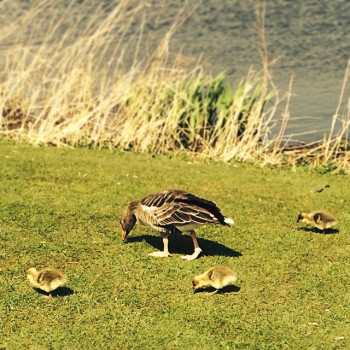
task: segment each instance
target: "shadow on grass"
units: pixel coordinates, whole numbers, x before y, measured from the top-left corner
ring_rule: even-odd
[[[229,285],[217,291],[217,293],[213,293],[217,290],[216,289],[212,287],[202,288],[198,288],[194,293],[194,294],[201,293],[205,292],[209,294],[226,294],[235,293],[239,292],[241,288],[239,286],[233,285]]]
[[[215,256],[236,257],[243,256],[240,252],[234,250],[224,245],[214,241],[202,238],[198,238],[199,245],[203,252],[202,254],[208,256]],[[192,239],[188,236],[184,235],[180,235],[176,236],[169,236],[169,249],[170,253],[179,254],[193,254],[193,243]],[[147,235],[142,235],[140,236],[132,237],[128,237],[126,244],[127,243],[139,242],[144,241],[158,250],[163,250],[163,242],[161,236]]]
[[[75,292],[73,290],[67,287],[60,287],[55,290],[51,292],[51,296],[54,297],[61,297],[71,295]],[[38,288],[34,288],[35,291],[40,294],[47,296],[50,294]]]
[[[320,230],[314,227],[313,228],[307,227],[299,227],[298,230],[302,231],[311,232],[319,234],[339,234],[339,230],[337,229],[333,229],[331,228],[323,230]]]

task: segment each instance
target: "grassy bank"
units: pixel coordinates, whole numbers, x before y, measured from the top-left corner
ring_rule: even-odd
[[[346,194],[350,185],[349,177],[308,171],[300,167],[293,175],[289,170],[264,168],[238,163],[223,164],[184,157],[167,157],[84,149],[40,148],[1,140],[0,262],[0,347],[7,349],[92,349],[142,349],[147,348],[180,349],[282,349],[344,349],[350,346],[349,331],[350,295],[349,291],[350,203]],[[209,226],[197,231],[205,255],[194,262],[183,262],[179,255],[192,252],[191,239],[186,235],[175,237],[170,241],[171,259],[150,258],[147,254],[161,247],[161,239],[139,224],[127,244],[121,242],[118,219],[126,204],[149,193],[166,188],[181,188],[217,202],[223,213],[236,220],[232,228]],[[238,291],[209,296],[204,292],[193,294],[189,278],[216,264],[228,265],[238,272]],[[68,293],[50,300],[34,291],[25,279],[24,270],[33,265],[58,267],[68,274]],[[296,225],[298,212],[321,208],[333,212],[339,219],[338,232],[324,235]]]
[[[262,164],[309,164],[312,168],[333,163],[338,167],[349,169],[349,148],[348,141],[349,113],[336,110],[327,136],[320,143],[286,150],[284,146],[292,138],[285,133],[289,115],[289,101],[292,91],[292,83],[289,92],[281,93],[271,79],[264,32],[264,8],[257,5],[257,22],[262,58],[262,67],[251,71],[231,88],[223,75],[213,76],[195,59],[170,51],[171,37],[193,8],[183,8],[162,39],[155,44],[145,34],[147,5],[141,1],[113,1],[98,6],[72,2],[65,7],[43,0],[37,0],[32,2],[18,19],[9,22],[10,1],[1,2],[0,22],[0,136],[36,144],[87,146],[95,148],[126,149],[138,152],[171,153],[199,153],[207,157],[228,161],[234,159]],[[344,81],[345,87],[349,75],[347,70]],[[343,92],[340,97],[340,104],[344,97]]]

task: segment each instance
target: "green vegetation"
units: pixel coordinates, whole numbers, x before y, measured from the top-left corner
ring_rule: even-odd
[[[264,158],[264,152],[270,153],[269,148],[275,141],[263,144],[261,140],[270,130],[266,117],[263,113],[266,106],[271,101],[274,94],[273,90],[266,94],[259,74],[250,72],[247,78],[241,81],[237,88],[233,91],[227,82],[224,74],[220,74],[215,77],[209,77],[196,69],[188,76],[178,76],[174,79],[170,76],[162,76],[161,81],[155,81],[147,85],[142,79],[130,92],[130,96],[123,107],[125,119],[119,129],[121,140],[118,135],[113,140],[115,147],[127,145],[128,149],[164,153],[184,151],[196,152],[205,155],[228,160],[235,158],[243,160],[255,160]]]
[[[350,163],[348,137],[349,113],[336,110],[329,134],[319,144],[283,149],[288,118],[289,93],[281,119],[274,115],[283,98],[270,79],[266,53],[262,72],[251,71],[234,90],[228,85],[223,74],[213,77],[198,64],[181,55],[169,52],[170,39],[183,17],[179,17],[155,49],[145,53],[143,12],[146,2],[124,0],[110,1],[108,10],[94,4],[81,11],[80,2],[71,2],[62,13],[47,0],[35,0],[17,21],[7,21],[6,5],[0,12],[0,44],[2,48],[0,64],[0,136],[37,145],[69,145],[77,148],[35,147],[2,139],[0,143],[0,213],[0,349],[242,349],[349,349],[349,235],[350,221],[348,192],[350,179],[344,174]],[[181,188],[216,202],[225,214],[237,222],[232,228],[209,226],[198,231],[204,256],[193,262],[183,262],[179,255],[191,253],[192,243],[187,235],[172,238],[169,245],[174,257],[167,259],[150,258],[147,254],[161,247],[161,238],[138,224],[126,245],[120,240],[119,216],[130,201],[165,188]],[[210,296],[205,292],[192,294],[190,278],[217,264],[227,265],[239,273],[238,290]],[[64,292],[49,300],[31,288],[23,273],[31,266],[51,266],[64,270],[70,279]],[[339,232],[325,235],[296,225],[298,212],[325,208],[339,217]],[[294,169],[263,168],[235,161],[253,162],[262,165],[292,164]],[[132,23],[139,23],[139,27],[133,27],[134,38],[125,39]],[[349,74],[350,63],[342,86],[344,91]],[[131,63],[124,58],[131,52],[135,53]],[[336,123],[341,123],[340,132],[335,136]],[[229,163],[217,163],[209,159],[221,159]],[[143,154],[124,152],[129,149]]]
[[[0,240],[0,348],[8,349],[308,349],[345,349],[350,347],[350,295],[349,290],[350,200],[347,195],[350,184],[349,176],[310,172],[300,166],[292,175],[290,170],[265,168],[239,163],[220,163],[185,157],[170,157],[100,150],[37,147],[1,140],[0,145],[1,169]],[[192,244],[187,234],[170,240],[171,258],[163,259],[150,258],[147,254],[161,247],[161,239],[154,233],[138,224],[128,243],[121,243],[118,218],[129,201],[164,188],[181,188],[215,201],[224,213],[236,221],[232,228],[213,226],[204,227],[197,232],[205,255],[193,262],[183,262],[179,255],[191,252]],[[224,264],[238,271],[240,291],[209,296],[204,292],[192,294],[190,278],[217,264]],[[31,288],[24,275],[25,268],[49,266],[60,268],[68,274],[68,286],[74,293],[48,299]],[[339,233],[323,235],[297,225],[296,219],[299,212],[325,208],[339,218]]]

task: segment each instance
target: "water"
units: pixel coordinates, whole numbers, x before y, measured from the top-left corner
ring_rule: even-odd
[[[314,117],[309,119],[299,119],[291,122],[288,131],[294,133],[317,130],[314,134],[299,136],[303,140],[315,140],[321,138],[324,132],[329,131],[332,116],[336,111],[345,72],[350,54],[350,1],[346,0],[279,0],[266,2],[265,34],[270,61],[277,58],[277,62],[271,67],[275,83],[281,92],[286,91],[290,77],[293,73],[294,79],[290,109],[291,117]],[[182,47],[185,54],[197,56],[203,53],[204,60],[210,63],[214,72],[225,71],[233,82],[245,75],[250,66],[261,67],[261,60],[259,50],[254,0],[221,0],[219,1],[203,1],[194,14],[183,24],[174,38],[174,51]],[[345,108],[350,96],[350,88],[348,84],[341,111]]]
[[[277,60],[271,67],[274,82],[282,94],[287,90],[290,76],[294,75],[293,94],[290,106],[290,117],[313,117],[308,119],[298,119],[290,122],[288,132],[297,133],[312,130],[317,130],[313,134],[295,137],[305,141],[320,139],[330,128],[331,119],[336,109],[347,64],[350,54],[350,0],[270,0],[266,2],[265,34],[270,61]],[[170,49],[174,52],[180,52],[195,59],[202,56],[207,68],[215,74],[224,70],[233,86],[244,77],[252,66],[258,71],[261,67],[255,11],[256,0],[192,0],[187,2],[179,0],[148,0],[146,9],[145,41],[152,37],[154,46],[169,28],[185,4],[188,10],[196,8],[190,16],[182,15],[184,22],[177,30],[172,39]],[[0,0],[0,4],[4,5],[1,10],[8,10],[9,14],[6,18],[10,21],[28,8],[30,0]],[[350,88],[348,84],[341,111],[344,111],[350,95]],[[91,6],[91,1],[76,0],[77,6]],[[106,12],[114,0],[101,0],[106,6]],[[132,35],[140,23],[134,23],[128,35]],[[57,1],[57,7],[65,6],[67,1]]]

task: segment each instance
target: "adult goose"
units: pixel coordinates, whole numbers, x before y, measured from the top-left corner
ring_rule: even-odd
[[[194,245],[194,254],[183,256],[183,260],[193,260],[197,258],[202,251],[199,246],[196,235],[194,230],[200,226],[206,224],[220,224],[225,226],[229,226],[235,222],[233,220],[222,215],[220,210],[214,202],[201,198],[182,190],[172,189],[151,194],[140,200],[129,203],[122,216],[120,222],[122,229],[122,240],[125,240],[138,220],[142,224],[158,232],[162,237],[164,246],[163,251],[154,252],[148,255],[156,257],[166,257],[171,256],[168,249],[168,239],[169,235],[189,231]]]

